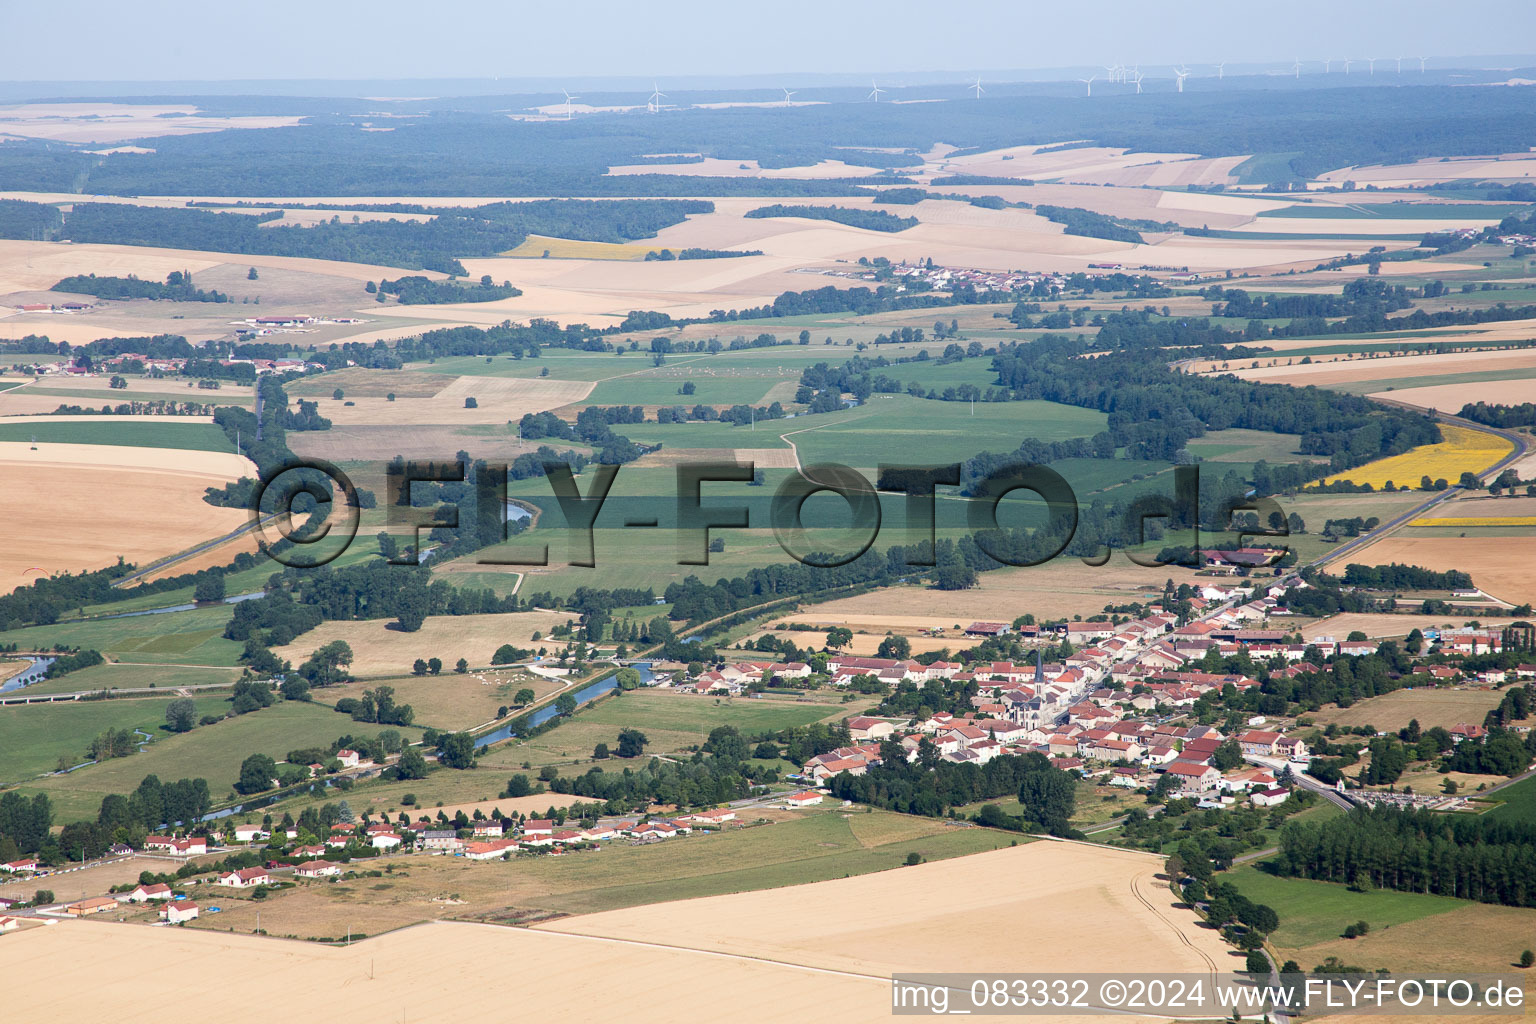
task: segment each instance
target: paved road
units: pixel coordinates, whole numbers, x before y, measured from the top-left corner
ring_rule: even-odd
[[[1393,531],[1437,505],[1463,493],[1459,484],[1453,484],[1445,491],[1437,492],[1431,497],[1373,530],[1336,547],[1308,564],[1312,566],[1320,566],[1382,539]],[[1439,421],[1495,435],[1511,443],[1513,447],[1510,453],[1480,474],[1479,478],[1485,480],[1498,474],[1525,456],[1527,439],[1513,432],[1476,423],[1456,416],[1437,414]],[[1374,399],[1385,404],[1417,412],[1423,412],[1422,408],[1391,400]]]

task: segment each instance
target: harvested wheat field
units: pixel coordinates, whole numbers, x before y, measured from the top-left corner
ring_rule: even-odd
[[[339,425],[474,425],[503,424],[520,420],[524,414],[547,411],[582,400],[592,391],[592,382],[540,379],[481,377],[439,378],[443,386],[431,397],[398,396],[394,402],[384,397],[348,397],[340,402],[328,398],[320,401],[320,413]],[[474,399],[473,408],[466,403]]]
[[[28,569],[40,569],[43,574],[86,571],[106,567],[121,557],[140,566],[185,549],[197,541],[230,532],[248,520],[245,510],[210,506],[201,499],[207,486],[220,487],[246,473],[249,463],[232,454],[142,448],[44,444],[34,453],[25,443],[0,443],[0,523],[5,523],[4,545],[0,547],[0,592],[8,592],[39,574]]]
[[[166,576],[177,576],[201,571],[212,567],[229,565],[236,556],[242,553],[258,554],[258,540],[261,535],[254,531],[248,531],[223,543],[180,561],[173,562],[142,577],[142,583],[150,583]],[[272,572],[282,571],[280,564],[274,561],[269,564]]]
[[[820,623],[851,615],[871,617],[866,629],[880,622],[889,629],[965,626],[975,620],[1010,622],[1026,612],[1044,618],[1101,613],[1105,605],[1160,597],[1164,581],[1171,578],[1177,583],[1197,581],[1194,571],[1174,566],[1155,568],[1136,566],[1117,551],[1108,564],[1099,567],[1087,566],[1077,559],[1061,558],[1039,566],[1003,569],[981,574],[977,587],[958,591],[943,591],[922,587],[894,587],[805,607],[804,618]]]
[[[473,666],[487,666],[497,648],[505,643],[527,648],[532,642],[531,634],[537,630],[546,636],[551,628],[574,618],[569,612],[534,611],[517,613],[456,616],[429,616],[419,631],[410,633],[388,628],[386,619],[324,622],[292,644],[275,650],[276,655],[300,663],[319,647],[334,640],[345,640],[355,651],[351,671],[356,676],[408,675],[415,660],[439,657],[449,669],[462,656]]]
[[[1471,574],[1475,585],[1489,595],[1511,604],[1536,603],[1536,536],[1496,537],[1415,537],[1395,535],[1379,541],[1355,552],[1350,559],[1364,564],[1385,565],[1393,562],[1420,566],[1437,571],[1460,570]]]
[[[1435,182],[1473,179],[1486,180],[1529,178],[1536,170],[1536,160],[1528,152],[1492,156],[1426,158],[1406,164],[1347,167],[1320,174],[1319,181],[1333,183],[1354,180],[1361,186],[1374,183],[1378,188],[1411,187]]]
[[[110,144],[150,137],[199,134],[237,128],[257,129],[297,125],[303,120],[297,116],[216,116],[203,113],[193,104],[133,104],[109,102],[11,104],[0,109],[0,135],[57,142]]]
[[[1444,440],[1366,464],[1325,479],[1324,484],[1346,479],[1360,485],[1368,483],[1378,489],[1388,482],[1416,487],[1424,476],[1456,482],[1464,471],[1480,474],[1498,462],[1512,451],[1513,445],[1500,436],[1480,430],[1441,424]]]
[[[1370,398],[1401,403],[1417,407],[1455,414],[1466,404],[1480,402],[1496,405],[1516,405],[1531,401],[1536,391],[1536,381],[1526,378],[1454,384],[1431,385],[1369,394]]]
[[[1423,631],[1450,626],[1460,626],[1466,616],[1437,616],[1379,613],[1342,613],[1310,622],[1299,630],[1305,640],[1311,642],[1321,637],[1330,637],[1341,642],[1356,630],[1364,632],[1370,639],[1406,637],[1414,628]]]
[[[997,971],[1088,971],[1102,967],[1103,921],[1114,921],[1114,969],[1131,972],[1232,970],[1238,961],[1213,930],[1199,926],[1192,911],[1178,909],[1167,885],[1156,878],[1162,858],[1082,844],[1041,841],[952,860],[774,890],[741,893],[579,916],[537,926],[536,930],[575,933],[725,953],[883,977],[896,972]]]
[[[463,675],[454,671],[455,658],[442,658],[445,663],[443,671],[439,676],[407,676],[345,686],[317,694],[317,699],[331,704],[344,697],[359,697],[364,687],[385,683],[394,688],[396,702],[413,705],[415,725],[461,731],[494,721],[498,708],[515,706],[516,691],[526,688],[534,691],[536,701],[565,688],[565,680],[538,675],[519,669],[500,667],[493,669],[472,669]]]
[[[1496,690],[1426,688],[1398,690],[1391,693],[1358,701],[1347,708],[1331,706],[1309,716],[1321,728],[1333,723],[1347,727],[1370,725],[1379,731],[1394,732],[1417,720],[1422,730],[1437,726],[1448,729],[1456,724],[1481,724],[1486,713],[1500,703],[1505,693]]]
[[[1412,520],[1409,525],[1419,527],[1536,527],[1536,497],[1512,495],[1507,496],[1476,495],[1459,497],[1454,500],[1442,503],[1429,510],[1425,516]]]
[[[145,870],[156,872],[173,871],[179,863],[162,857],[131,856],[94,864],[82,870],[59,871],[41,878],[0,881],[0,895],[30,898],[37,888],[46,888],[54,892],[54,900],[59,903],[71,902],[86,897],[102,895],[113,886],[136,881]]]
[[[1517,371],[1536,369],[1536,350],[1498,350],[1482,352],[1456,352],[1439,354],[1319,361],[1304,364],[1299,361],[1272,366],[1264,365],[1227,371],[1241,379],[1292,384],[1298,386],[1315,385],[1319,386],[1412,377],[1427,377],[1474,372]]]
[[[620,1005],[627,1020],[668,1024],[681,1018],[679,1000],[698,991],[701,976],[764,1021],[838,1020],[875,1022],[889,1019],[889,980],[812,970],[758,960],[486,925],[438,922],[405,929],[352,945],[338,947],[181,928],[147,928],[93,921],[69,921],[6,938],[0,945],[0,970],[7,979],[7,1014],[17,1020],[44,1020],[56,1014],[61,993],[69,992],[71,1012],[84,1017],[109,1017],[124,1024],[148,1024],[207,1015],[199,1011],[168,1013],[167,1006],[264,1006],[279,992],[283,1001],[331,1006],[328,1015],[348,1022],[409,1020],[410,1024],[448,1024],[465,1019],[465,999],[481,999],[522,978],[515,996],[518,1019],[556,1019],[581,1006],[605,1016]],[[162,969],[168,963],[199,965],[197,970],[169,972]]]

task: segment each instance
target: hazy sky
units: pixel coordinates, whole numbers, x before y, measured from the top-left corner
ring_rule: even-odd
[[[200,4],[162,0],[76,0],[0,0],[6,42],[0,80],[378,79],[511,77],[658,76],[1020,69],[1125,63],[1289,61],[1301,57],[1498,54],[1536,50],[1536,4],[1529,0],[1222,0],[997,1],[993,0],[755,0],[587,0],[466,0],[445,4],[409,0],[265,0]]]

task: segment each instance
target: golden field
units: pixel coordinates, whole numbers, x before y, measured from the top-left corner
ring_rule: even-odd
[[[1419,527],[1491,527],[1536,526],[1536,516],[1494,516],[1490,517],[1456,517],[1434,518],[1416,518],[1407,525]]]
[[[1389,481],[1399,485],[1417,486],[1421,478],[1426,475],[1433,479],[1443,478],[1453,483],[1465,472],[1481,473],[1514,450],[1511,443],[1491,433],[1452,425],[1442,425],[1443,442],[1422,446],[1401,454],[1372,462],[1325,479],[1324,484],[1346,480],[1379,488]]]

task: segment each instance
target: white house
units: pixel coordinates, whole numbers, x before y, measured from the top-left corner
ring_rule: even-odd
[[[139,903],[154,900],[167,900],[172,898],[172,893],[170,887],[162,882],[151,885],[141,884],[121,898],[125,901]]]
[[[1260,807],[1268,807],[1282,803],[1287,799],[1289,794],[1287,790],[1279,787],[1253,792],[1249,798],[1254,805]]]
[[[271,883],[271,877],[266,869],[253,867],[223,873],[217,876],[216,884],[236,888],[252,888],[266,885]]]
[[[170,924],[179,924],[199,917],[199,908],[195,903],[187,902],[175,902],[164,906],[159,912],[160,919]]]
[[[306,878],[319,878],[338,875],[342,872],[340,866],[331,862],[320,860],[315,860],[298,865],[295,869],[295,876]]]

